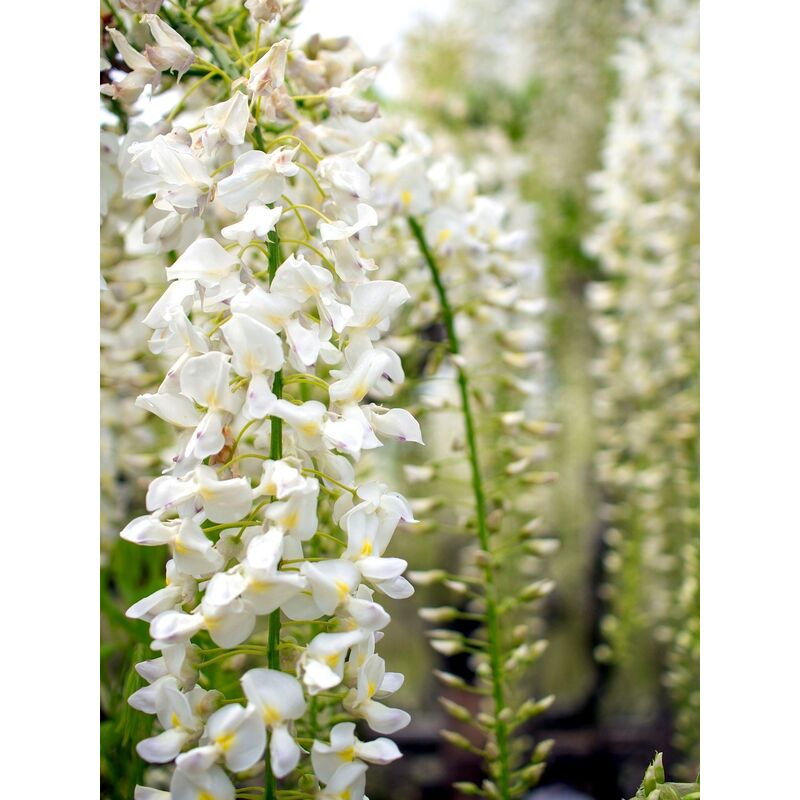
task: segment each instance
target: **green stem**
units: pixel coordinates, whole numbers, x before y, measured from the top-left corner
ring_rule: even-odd
[[[280,641],[281,613],[279,608],[269,615],[267,659],[269,669],[280,670],[280,654],[279,647]],[[276,229],[268,241],[269,263],[268,277],[271,285],[281,261],[281,254],[280,239]],[[272,415],[271,419],[270,448],[270,458],[274,460],[282,459],[282,420]],[[265,800],[277,800],[277,782],[272,770],[268,747],[265,758]],[[282,371],[277,371],[274,377],[272,390],[277,398],[282,398]]]
[[[505,696],[494,568],[491,558],[487,558],[483,567],[486,593],[486,623],[492,681],[492,695],[494,703],[495,730],[498,752],[498,787],[502,800],[510,800],[510,770],[507,728],[500,716],[505,707]],[[470,399],[470,389],[468,377],[456,359],[455,365],[464,421],[468,457],[471,471],[471,481],[476,509],[477,532],[481,548],[488,554],[490,550],[490,537],[486,517],[486,505],[477,446],[477,437]],[[409,216],[408,220],[411,231],[429,268],[439,300],[450,352],[454,356],[460,355],[460,346],[455,327],[454,316],[436,260],[428,245],[422,228],[414,217]]]

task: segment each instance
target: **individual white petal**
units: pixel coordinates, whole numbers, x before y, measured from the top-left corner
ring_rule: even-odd
[[[306,327],[296,317],[286,320],[285,327],[288,342],[291,349],[305,366],[310,366],[315,363],[319,355],[321,344],[319,337],[319,328],[317,324],[313,330]]]
[[[358,560],[357,565],[363,576],[368,579],[377,581],[386,580],[394,578],[401,574],[407,567],[407,561],[397,558],[386,558],[374,556],[370,556]]]
[[[268,578],[251,578],[245,591],[243,597],[253,608],[256,613],[260,615],[268,614],[279,608],[305,588],[306,583],[303,577],[294,573],[277,573]]]
[[[412,442],[420,444],[424,444],[419,423],[409,412],[401,408],[393,408],[383,413],[377,413],[375,405],[365,409],[368,415],[368,420],[372,427],[379,435],[388,436],[402,442]]]
[[[140,757],[150,763],[167,763],[174,760],[184,745],[191,738],[189,734],[181,729],[169,729],[156,736],[142,740],[136,746],[136,750]]]
[[[203,417],[193,432],[185,449],[186,458],[192,457],[201,460],[218,453],[225,446],[225,437],[223,431],[224,422],[221,413],[215,410],[210,410]]]
[[[179,507],[184,503],[194,497],[197,487],[193,480],[182,480],[170,475],[164,475],[156,478],[151,482],[148,488],[145,502],[147,510],[161,514]]]
[[[251,607],[240,599],[236,599],[222,607],[213,607],[203,602],[203,616],[206,628],[215,644],[224,648],[234,647],[248,639],[254,630],[255,624],[255,613]]]
[[[144,14],[142,19],[150,28],[152,34],[157,43],[156,47],[148,46],[146,50],[149,59],[154,66],[160,70],[169,69],[176,71],[179,79],[191,65],[195,58],[192,48],[179,34],[158,16],[154,14]]]
[[[385,737],[381,737],[368,742],[358,742],[355,747],[355,752],[357,757],[370,763],[384,765],[396,760],[401,757],[401,753],[395,742]]]
[[[334,559],[317,563],[305,562],[302,566],[303,572],[308,579],[314,601],[323,612],[331,615],[345,600],[358,585],[360,574],[352,562],[340,559]]]
[[[245,716],[238,728],[236,739],[225,753],[226,766],[233,772],[241,772],[251,768],[262,758],[266,745],[266,730],[262,721],[253,708],[246,710]]]
[[[248,385],[246,393],[246,398],[243,410],[245,415],[249,419],[262,419],[269,415],[273,406],[277,399],[271,388],[270,383],[266,375],[259,374],[252,377]]]
[[[179,755],[176,759],[176,766],[180,769],[188,773],[205,773],[216,763],[220,756],[219,750],[213,745],[206,745],[208,746],[198,747]]]
[[[283,39],[273,44],[267,53],[258,60],[250,69],[247,85],[248,91],[257,96],[267,96],[283,85],[288,50],[291,43],[289,39]]]
[[[371,631],[379,630],[387,626],[391,620],[390,615],[378,603],[364,599],[351,597],[346,600],[346,611],[356,622],[360,627],[366,630]]]
[[[329,445],[338,450],[358,456],[364,444],[364,431],[361,425],[355,420],[341,418],[336,420],[327,420],[322,427],[322,431]]]
[[[277,371],[283,366],[284,360],[283,346],[277,334],[264,324],[244,314],[234,314],[230,320],[220,327],[233,353],[232,364],[236,373],[242,376],[249,376],[268,371]]]
[[[194,427],[201,421],[201,414],[196,408],[190,399],[183,394],[164,393],[144,394],[138,396],[135,402],[136,407],[142,408],[156,415],[171,424],[180,427]]]
[[[371,700],[362,705],[362,713],[371,729],[379,733],[390,734],[406,727],[410,722],[410,715],[402,709],[391,708],[375,700]]]
[[[134,800],[171,800],[170,792],[165,791],[139,785],[136,785],[134,792]]]
[[[212,133],[218,136],[224,141],[232,145],[240,145],[244,143],[247,127],[250,117],[247,99],[243,93],[236,91],[228,100],[209,107],[204,111],[203,117],[208,126],[204,132],[204,137]]]
[[[404,674],[397,672],[385,672],[382,680],[376,691],[376,696],[383,697],[394,693],[400,689],[404,682]]]
[[[209,519],[217,523],[225,523],[234,522],[244,518],[249,512],[252,505],[252,491],[249,481],[245,478],[234,478],[223,480],[219,480],[214,469],[205,465],[198,465],[194,471],[197,487],[197,494],[202,501],[205,512]]]
[[[168,280],[181,279],[190,279],[207,288],[219,285],[220,281],[230,275],[239,268],[239,262],[237,258],[223,248],[216,240],[208,238],[200,238],[190,245],[178,259],[166,269]]]
[[[324,615],[324,613],[316,604],[311,596],[305,593],[301,593],[291,598],[282,604],[281,609],[286,616],[292,620],[315,620]]]
[[[250,203],[272,204],[279,199],[284,190],[286,175],[294,174],[299,170],[295,164],[287,170],[286,163],[288,155],[293,156],[297,149],[280,148],[268,154],[257,150],[248,151],[236,159],[232,174],[219,182],[217,189],[217,197],[224,207],[237,214],[244,214]]]
[[[354,761],[342,765],[333,775],[325,787],[318,795],[319,800],[338,800],[344,796],[352,800],[362,800],[364,796],[367,766],[362,762]]]
[[[210,716],[206,725],[205,734],[208,740],[224,755],[226,766],[234,772],[240,772],[252,767],[262,757],[266,743],[265,727],[253,708],[245,708],[235,703],[219,709]]]
[[[194,280],[188,279],[176,280],[169,285],[144,318],[143,323],[153,329],[167,327],[172,309],[179,308],[188,311],[196,288]]]
[[[173,542],[173,556],[176,566],[180,572],[198,577],[214,572],[222,568],[224,560],[222,554],[215,550],[212,544],[206,537],[201,527],[191,519],[184,519],[181,523],[178,534]]]
[[[154,618],[150,625],[150,638],[170,643],[178,643],[186,641],[204,627],[203,617],[198,614],[188,614],[177,611],[164,611]]]
[[[284,725],[276,725],[272,731],[269,744],[271,764],[273,772],[277,778],[283,778],[293,770],[298,764],[301,752],[299,746]]]
[[[256,707],[262,719],[268,726],[272,727],[285,721],[297,719],[304,714],[306,706],[301,685],[296,678],[281,671],[263,668],[250,669],[242,676],[241,682],[245,695],[251,704]]]
[[[204,601],[211,605],[218,607],[226,606],[240,596],[246,585],[246,580],[242,574],[238,572],[230,572],[226,573],[218,573],[213,576],[207,585],[204,596]]]
[[[121,32],[115,28],[111,27],[106,28],[115,46],[125,62],[132,70],[136,70],[146,73],[151,73],[154,75],[156,71],[153,66],[144,55],[135,50],[127,41]]]
[[[180,523],[177,521],[163,522],[156,517],[148,515],[135,518],[127,524],[120,534],[121,538],[140,545],[153,546],[165,544],[171,541],[177,535]]]
[[[217,766],[212,766],[207,772],[193,773],[180,769],[174,771],[170,787],[170,794],[171,800],[235,800],[235,788],[223,770]]]
[[[402,576],[397,576],[387,580],[373,581],[375,587],[385,594],[393,599],[406,599],[414,594],[414,587],[407,579]]]
[[[280,500],[297,491],[305,488],[307,484],[306,479],[296,467],[290,464],[285,460],[269,460],[264,462],[262,479],[256,490],[256,496],[273,496]]]
[[[241,398],[234,395],[230,390],[229,385],[232,375],[231,365],[223,352],[213,351],[208,353],[190,358],[185,362],[180,374],[181,393],[192,399],[198,404],[211,410],[223,410],[234,413],[239,409]]]
[[[156,616],[174,607],[180,602],[182,591],[180,587],[174,586],[166,586],[139,600],[126,611],[126,616],[132,619],[140,619],[151,620]]]
[[[254,240],[263,241],[267,239],[267,234],[273,229],[283,213],[283,206],[268,207],[260,203],[252,203],[247,209],[242,219],[238,222],[221,229],[222,236],[227,239],[236,241],[243,246]]]

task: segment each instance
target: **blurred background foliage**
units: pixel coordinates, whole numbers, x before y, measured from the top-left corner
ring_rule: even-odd
[[[482,190],[522,197],[534,212],[527,224],[541,263],[547,309],[542,337],[544,359],[534,378],[542,384],[536,414],[560,426],[560,434],[547,444],[546,467],[560,474],[557,484],[530,488],[529,509],[542,516],[543,532],[561,542],[543,569],[558,585],[532,626],[550,642],[531,674],[531,693],[557,696],[554,705],[535,722],[535,739],[555,739],[537,798],[614,800],[633,795],[655,750],[663,751],[675,779],[693,781],[699,768],[698,291],[698,26],[696,0],[495,0],[490,11],[481,0],[454,0],[449,17],[420,25],[405,39],[399,68],[406,90],[386,105],[413,117],[479,174]],[[112,291],[103,293],[102,328],[113,335],[114,346],[102,350],[101,792],[109,800],[130,798],[145,768],[132,749],[151,721],[124,701],[140,680],[132,668],[147,647],[147,626],[124,617],[124,609],[162,583],[164,556],[160,549],[136,547],[115,538],[121,527],[144,506],[141,476],[153,474],[168,433],[132,406],[135,395],[152,387],[158,373],[146,348],[144,328],[131,316],[148,292],[157,292],[163,258],[129,258],[123,238],[113,227],[113,207],[103,233],[103,273]],[[387,658],[408,676],[397,702],[414,712],[414,724],[397,740],[408,758],[386,770],[373,798],[454,798],[449,781],[476,778],[474,759],[442,744],[436,733],[446,722],[435,701],[442,690],[431,676],[435,668],[459,672],[459,663],[431,652],[414,609],[387,604],[398,621],[386,637]],[[464,485],[431,485],[417,515],[438,521],[408,537],[403,554],[417,569],[452,563],[461,544],[447,524]],[[445,603],[439,587],[419,587],[416,608]],[[416,351],[421,363],[406,366],[410,376],[424,374],[437,341],[434,330],[429,352]],[[422,428],[447,440],[450,427],[445,416]],[[646,796],[665,780],[652,766]]]
[[[537,669],[537,681],[558,699],[541,726],[557,740],[544,781],[563,781],[597,797],[616,797],[631,789],[649,750],[665,748],[679,777],[694,777],[699,761],[699,592],[698,462],[699,24],[693,0],[597,0],[507,0],[492,4],[492,14],[478,0],[458,0],[449,18],[419,28],[409,38],[401,73],[406,79],[405,101],[431,128],[445,130],[466,158],[494,161],[481,173],[503,184],[505,165],[513,160],[519,192],[534,206],[536,245],[542,261],[548,305],[546,347],[545,414],[562,425],[552,458],[560,480],[550,493],[548,524],[562,546],[549,566],[558,585],[544,626],[551,646]],[[587,783],[576,777],[576,768],[595,773]]]

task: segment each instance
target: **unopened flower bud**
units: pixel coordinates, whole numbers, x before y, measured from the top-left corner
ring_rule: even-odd
[[[445,710],[449,714],[456,719],[467,722],[472,719],[472,713],[466,708],[445,697],[440,697],[439,702]]]
[[[458,610],[452,607],[425,607],[418,610],[419,616],[424,620],[430,622],[443,622],[450,621],[458,617]]]
[[[543,579],[530,584],[521,591],[519,596],[522,601],[529,601],[541,598],[551,593],[555,587],[555,582],[547,579]]]
[[[446,573],[442,570],[435,569],[422,571],[412,570],[407,573],[409,580],[417,586],[428,586],[433,585],[441,581],[446,577]]]
[[[435,677],[443,683],[443,684],[452,688],[463,688],[467,685],[463,678],[441,670],[434,670],[433,673]]]
[[[450,744],[463,750],[472,751],[474,748],[471,742],[464,736],[454,731],[446,730],[440,730],[440,735]]]

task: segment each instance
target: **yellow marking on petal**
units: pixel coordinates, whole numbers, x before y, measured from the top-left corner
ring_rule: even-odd
[[[201,791],[198,796],[197,800],[216,800],[215,796],[205,791]]]
[[[375,692],[377,687],[376,687],[375,683],[370,681],[367,686],[367,692],[369,696],[373,696]]]
[[[446,243],[452,236],[452,232],[449,228],[444,228],[439,234],[437,238],[437,244],[442,245]]]
[[[366,557],[371,555],[373,551],[373,545],[369,540],[365,540],[362,545],[360,552],[360,557]]]
[[[306,422],[299,426],[299,430],[303,433],[310,436],[316,435],[319,431],[319,425],[315,420],[310,422]]]
[[[174,551],[179,554],[185,554],[189,552],[189,548],[178,539],[176,538],[174,541]]]
[[[341,580],[336,580],[335,585],[338,591],[340,596],[340,600],[342,600],[350,593],[350,588],[348,584]]]
[[[260,371],[260,363],[255,354],[249,351],[246,355],[244,359],[244,366],[246,370],[252,374]]]
[[[264,721],[268,726],[272,726],[280,722],[281,718],[280,714],[275,707],[267,705],[263,710],[262,715]]]
[[[234,732],[229,732],[216,737],[215,742],[223,753],[227,752],[233,744],[236,738]]]
[[[350,746],[344,750],[339,753],[341,760],[348,762],[353,760],[355,754],[355,750],[354,746]]]
[[[325,662],[329,667],[334,668],[337,666],[340,657],[340,653],[334,653],[325,657]]]
[[[401,201],[404,207],[407,208],[410,206],[412,199],[412,193],[408,190],[403,190],[400,195]]]
[[[170,723],[173,728],[177,728],[180,727],[180,721],[178,715],[174,712],[173,712],[170,719]]]
[[[298,512],[294,511],[284,518],[283,523],[284,527],[288,529],[292,528],[296,526],[298,522]]]

